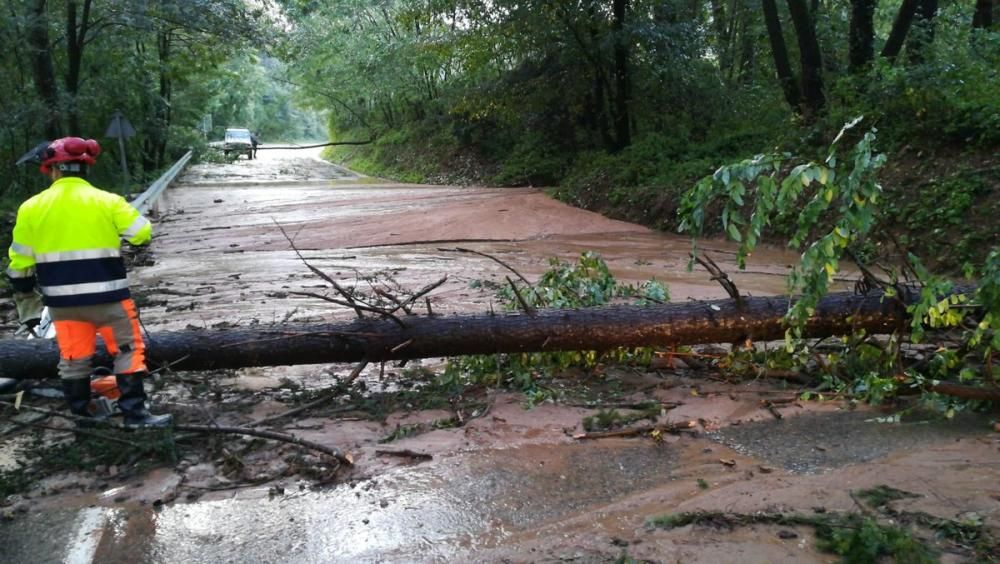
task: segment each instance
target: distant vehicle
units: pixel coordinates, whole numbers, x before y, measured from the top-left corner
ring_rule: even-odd
[[[253,159],[253,152],[252,135],[249,129],[241,128],[226,128],[223,146],[224,155],[228,156],[232,152],[239,154],[245,154],[249,159]]]

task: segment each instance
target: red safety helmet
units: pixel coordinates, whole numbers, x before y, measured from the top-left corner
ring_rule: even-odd
[[[65,137],[53,141],[40,151],[41,164],[40,171],[47,176],[51,171],[51,165],[65,163],[80,163],[90,166],[94,165],[101,152],[99,143],[92,139],[84,139],[77,137]]]

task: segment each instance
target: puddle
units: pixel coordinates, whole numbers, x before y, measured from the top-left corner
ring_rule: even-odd
[[[760,459],[797,473],[814,474],[833,468],[873,461],[896,451],[909,449],[921,445],[990,433],[989,418],[973,414],[962,414],[951,421],[932,416],[907,416],[899,423],[878,421],[892,416],[868,412],[842,412],[826,414],[807,414],[780,420],[764,421],[734,426],[710,433],[712,437],[740,453]]]
[[[513,534],[608,503],[617,498],[651,488],[662,480],[676,462],[676,454],[667,447],[634,442],[628,444],[536,446],[460,454],[417,466],[398,468],[378,477],[321,491],[299,491],[293,486],[280,495],[270,496],[267,487],[243,491],[233,499],[170,506],[158,511],[146,506],[35,512],[13,524],[0,526],[0,540],[8,557],[17,562],[44,562],[53,555],[74,554],[78,560],[90,554],[95,562],[187,563],[192,562],[273,562],[450,561],[457,553],[491,547]]]
[[[728,532],[709,529],[655,530],[645,524],[651,516],[698,509],[750,513],[757,511],[810,512],[819,505],[831,511],[852,511],[851,491],[880,484],[920,493],[912,508],[947,517],[972,509],[993,523],[999,506],[989,495],[997,495],[996,441],[985,435],[983,418],[969,417],[950,423],[892,425],[866,422],[870,414],[853,412],[789,417],[779,422],[761,422],[729,428],[709,436],[729,446],[721,446],[706,437],[674,436],[661,445],[646,439],[617,439],[572,443],[557,428],[550,441],[500,449],[450,448],[424,464],[379,467],[379,460],[364,459],[366,478],[314,491],[290,481],[232,492],[205,492],[201,501],[158,508],[132,500],[115,504],[100,492],[61,502],[81,509],[37,509],[0,526],[0,541],[9,562],[141,562],[166,564],[196,562],[268,562],[272,563],[538,561],[606,562],[620,555],[627,544],[629,555],[661,561],[716,562],[725,555],[741,554],[750,561],[830,561],[815,552],[810,540],[785,543],[766,527]],[[542,412],[505,410],[499,424],[436,432],[455,440],[484,433],[530,434],[541,427],[521,428],[527,421],[543,419]],[[423,450],[439,441],[430,434],[383,446]],[[547,406],[548,417],[576,418],[554,413],[565,408]],[[824,458],[807,452],[809,446],[822,446]],[[782,467],[762,474],[757,470],[765,463]]]
[[[373,455],[376,441],[390,430],[376,422],[332,421],[316,411],[316,428],[295,430],[300,436],[361,452],[355,473],[368,478],[316,492],[285,483],[285,492],[271,496],[267,487],[205,494],[201,501],[160,508],[117,496],[120,481],[76,498],[36,497],[29,512],[0,525],[4,562],[392,562],[551,561],[606,562],[622,555],[625,536],[630,556],[661,561],[828,561],[807,544],[782,542],[771,533],[708,531],[650,532],[644,522],[650,516],[697,509],[751,512],[781,507],[804,512],[819,504],[834,510],[853,510],[849,490],[884,483],[906,490],[934,492],[921,500],[928,512],[953,517],[958,510],[976,510],[992,525],[1000,511],[998,445],[981,419],[963,417],[954,422],[870,423],[870,413],[849,412],[799,416],[727,427],[707,437],[669,437],[666,445],[639,438],[572,443],[563,430],[576,428],[590,411],[553,404],[524,412],[515,398],[459,429],[442,429],[386,446],[432,452],[433,461],[409,466]],[[353,311],[292,292],[322,292],[321,282],[290,249],[274,222],[284,225],[306,259],[344,285],[368,288],[370,274],[384,271],[403,287],[419,289],[447,274],[449,281],[429,295],[435,313],[487,312],[493,300],[490,290],[469,287],[474,280],[504,283],[510,271],[484,256],[447,251],[460,246],[493,255],[531,279],[547,270],[551,256],[573,262],[584,250],[598,250],[619,280],[636,283],[654,277],[669,284],[672,300],[725,297],[723,290],[702,272],[687,272],[688,239],[605,218],[553,201],[537,190],[407,186],[359,176],[317,160],[315,152],[261,151],[259,160],[192,168],[163,200],[153,253],[157,264],[130,272],[134,289],[149,301],[141,313],[151,332],[218,325],[349,320]],[[735,245],[715,240],[703,244],[747,296],[783,293],[783,275],[798,256],[782,249],[759,249],[746,272],[735,272]],[[672,416],[715,423],[770,416],[753,396],[690,394],[690,387],[662,388],[663,401],[686,401]],[[248,390],[276,389],[289,380],[307,390],[322,388],[351,370],[350,365],[260,368],[226,373],[226,383]],[[171,479],[142,476],[148,487],[163,486],[147,499],[198,491],[179,484],[183,469]],[[399,367],[388,366],[389,380],[382,382],[382,367],[371,366],[361,377],[374,388],[390,386]],[[780,467],[764,474],[762,464]]]

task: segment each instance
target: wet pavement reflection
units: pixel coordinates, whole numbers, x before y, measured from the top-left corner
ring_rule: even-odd
[[[957,454],[951,451],[958,437],[979,437],[983,422],[889,428],[854,413],[819,414],[725,428],[709,436],[671,438],[662,443],[646,439],[612,439],[578,444],[568,437],[586,412],[567,408],[543,430],[539,412],[517,411],[493,416],[461,429],[437,430],[443,437],[432,461],[409,465],[366,459],[351,482],[318,488],[292,481],[229,491],[197,491],[174,474],[163,481],[200,500],[163,504],[119,495],[136,484],[111,484],[100,493],[82,492],[0,525],[3,562],[212,562],[408,562],[533,561],[559,559],[563,548],[574,561],[599,562],[621,552],[622,538],[631,539],[630,554],[717,563],[731,548],[710,543],[699,536],[658,538],[639,545],[647,516],[702,506],[719,510],[759,510],[764,503],[808,508],[819,495],[832,507],[852,500],[831,494],[894,475],[901,484],[929,484],[961,503],[989,502],[961,496],[996,478],[997,469],[953,468],[948,482],[941,480],[937,458],[981,461],[995,455],[992,444],[962,443]],[[160,203],[153,264],[130,273],[149,331],[238,324],[348,320],[353,311],[293,292],[321,292],[326,285],[303,264],[302,258],[346,286],[363,285],[376,272],[414,290],[447,275],[450,280],[430,297],[436,313],[487,311],[494,297],[485,282],[503,283],[510,271],[487,257],[454,251],[457,246],[493,255],[529,278],[538,278],[553,257],[572,262],[584,251],[599,251],[619,280],[635,283],[654,278],[668,284],[673,301],[726,296],[704,272],[686,270],[690,241],[556,203],[539,190],[414,186],[364,177],[316,159],[316,153],[262,152],[259,160],[192,167]],[[747,272],[736,272],[734,245],[719,240],[701,243],[746,295],[783,294],[784,276],[797,255],[782,249],[763,248],[751,258]],[[237,371],[227,377],[251,387],[278,386],[286,377],[320,387],[336,376],[315,366]],[[737,548],[749,561],[819,561],[812,550],[750,535]],[[687,388],[675,392],[704,416],[744,409],[726,395],[712,407],[705,396]],[[856,470],[851,463],[901,456],[891,472]],[[370,456],[374,440],[348,436]],[[325,428],[303,436],[339,443],[324,434]],[[594,559],[573,557],[578,550],[593,551]],[[780,468],[765,475],[759,469],[766,463]],[[533,432],[538,444],[516,441]],[[741,414],[760,408],[752,398]],[[845,278],[834,289],[851,285]]]
[[[430,296],[436,312],[486,312],[493,300],[490,284],[503,284],[511,272],[496,261],[480,255],[455,251],[458,247],[491,255],[532,280],[547,270],[551,258],[574,263],[583,251],[599,252],[619,281],[636,284],[654,278],[668,285],[673,300],[725,297],[724,291],[701,270],[687,271],[691,243],[687,238],[604,217],[557,202],[537,189],[508,189],[398,184],[362,176],[317,159],[314,152],[273,151],[254,161],[239,161],[231,165],[197,165],[190,168],[160,201],[153,265],[132,273],[145,323],[157,329],[180,329],[188,325],[209,326],[223,320],[239,324],[349,319],[352,310],[293,293],[322,291],[328,286],[305,266],[304,259],[345,286],[365,286],[367,277],[390,277],[402,287],[417,290],[447,275],[449,280]],[[769,295],[785,293],[785,274],[798,255],[786,250],[763,247],[751,257],[747,271],[737,272],[734,245],[721,240],[701,243],[746,295]]]

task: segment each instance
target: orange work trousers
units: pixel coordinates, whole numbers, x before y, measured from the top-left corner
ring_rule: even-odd
[[[130,298],[118,302],[86,306],[49,308],[54,324],[58,346],[60,351],[59,374],[62,379],[76,379],[89,378],[93,368],[92,362],[96,349],[96,336],[100,335],[108,352],[114,359],[114,374],[124,374],[145,371],[145,345],[142,339],[137,311],[134,301]]]

